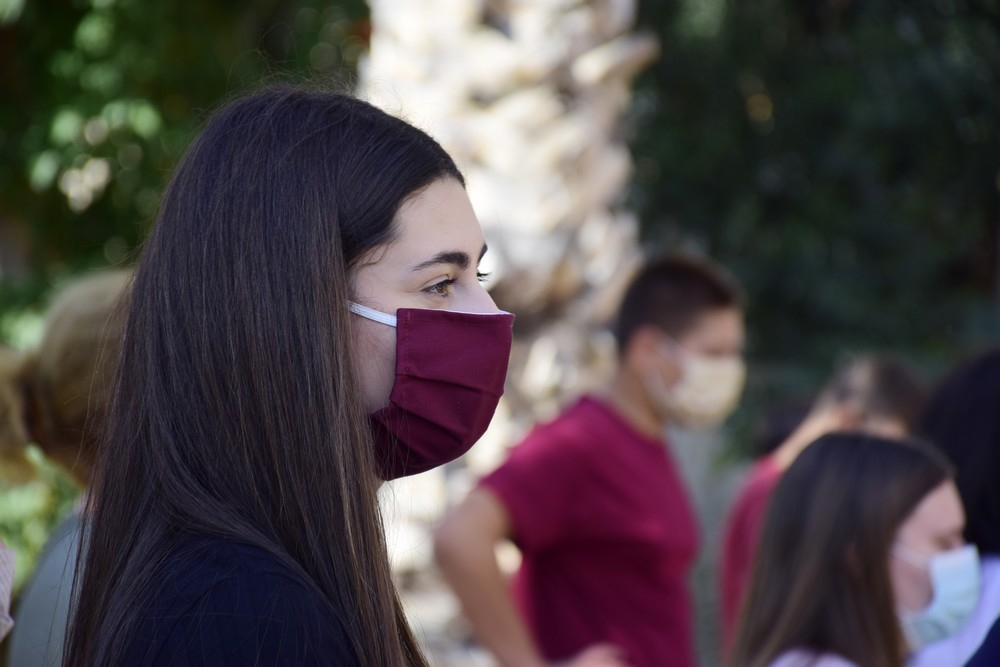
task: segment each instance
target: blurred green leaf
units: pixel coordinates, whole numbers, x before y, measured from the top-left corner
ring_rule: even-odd
[[[0,0],[0,209],[0,342],[26,349],[40,336],[45,298],[55,284],[90,268],[120,263],[133,254],[153,217],[167,176],[209,111],[230,95],[258,83],[275,72],[349,80],[367,40],[367,8],[363,1],[276,0],[150,3],[133,0],[78,0],[71,2]],[[69,509],[77,491],[67,476],[51,466],[36,452],[42,478],[27,486],[0,492],[0,536],[18,552],[18,582],[22,584],[50,530]]]
[[[20,16],[25,4],[25,0],[0,0],[0,25],[15,22]]]

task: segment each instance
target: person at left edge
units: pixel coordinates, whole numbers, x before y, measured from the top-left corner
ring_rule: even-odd
[[[480,282],[477,266],[487,247],[457,169],[445,151],[425,133],[353,97],[280,84],[234,100],[215,114],[181,161],[163,195],[157,222],[138,262],[107,420],[87,506],[75,601],[63,662],[66,667],[101,665],[353,665],[389,667],[426,665],[394,591],[376,503],[381,479],[420,471],[459,456],[479,437],[498,401],[506,374],[513,316],[499,312]]]

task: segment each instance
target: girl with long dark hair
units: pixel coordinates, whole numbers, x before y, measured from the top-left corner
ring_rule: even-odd
[[[825,436],[808,446],[782,477],[768,511],[730,664],[734,667],[902,667],[906,654],[926,637],[955,631],[974,608],[978,593],[978,560],[975,547],[965,545],[961,534],[966,520],[948,463],[938,451],[918,441],[898,441],[857,434],[837,433]]]
[[[138,262],[114,389],[87,510],[76,601],[63,665],[204,664],[320,664],[388,666],[425,664],[407,624],[392,582],[376,500],[381,480],[426,470],[461,454],[484,432],[502,391],[510,346],[512,316],[499,311],[483,288],[476,268],[486,247],[457,168],[442,148],[423,131],[349,96],[278,85],[234,101],[217,112],[180,162],[164,194],[157,222]]]

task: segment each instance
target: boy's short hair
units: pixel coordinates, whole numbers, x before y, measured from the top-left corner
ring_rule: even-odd
[[[705,313],[728,308],[742,308],[743,296],[739,286],[718,265],[708,260],[688,256],[672,255],[653,261],[640,270],[629,286],[622,301],[614,331],[621,354],[633,334],[641,326],[652,325],[660,328],[673,338],[681,338]]]

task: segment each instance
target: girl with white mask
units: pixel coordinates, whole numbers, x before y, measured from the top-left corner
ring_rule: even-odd
[[[963,543],[965,517],[948,461],[935,449],[915,440],[891,440],[858,434],[833,433],[812,443],[787,471],[772,498],[730,663],[734,667],[901,667],[910,652],[959,631],[975,607],[979,589],[979,563],[976,548]]]

